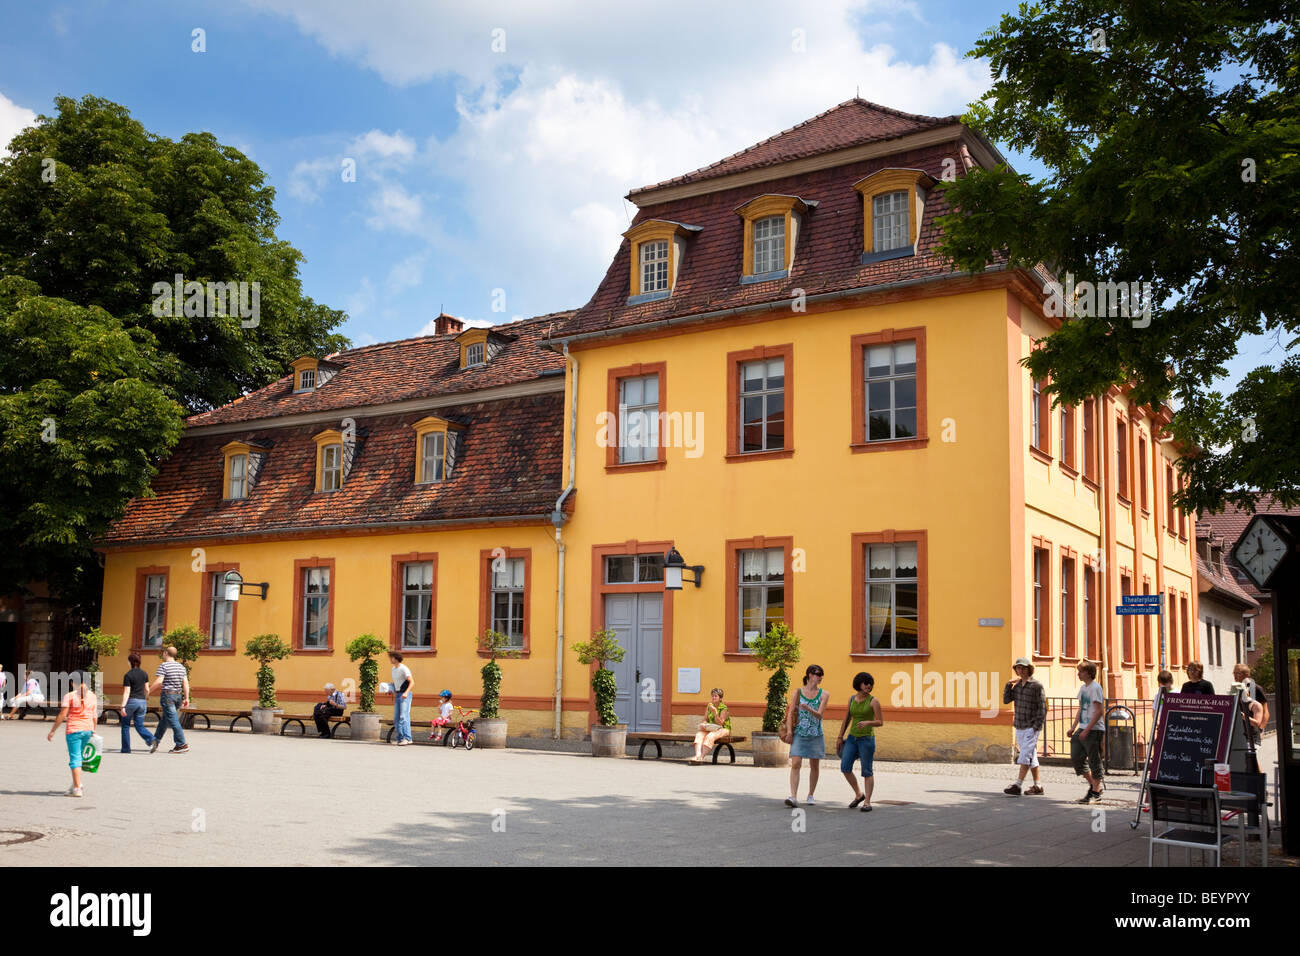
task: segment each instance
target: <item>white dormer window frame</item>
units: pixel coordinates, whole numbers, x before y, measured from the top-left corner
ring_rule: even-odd
[[[421,472],[419,478],[419,483],[429,484],[443,481],[445,476],[446,452],[446,433],[442,431],[429,431],[422,434],[421,439]]]
[[[785,245],[786,217],[782,214],[755,220],[754,226],[751,274],[755,275],[782,271],[786,266]]]
[[[783,279],[788,277],[793,266],[799,236],[805,218],[817,205],[817,201],[784,194],[763,194],[748,201],[734,210],[743,219],[743,244],[740,283],[745,284]]]
[[[342,485],[343,447],[341,443],[332,443],[321,446],[321,491],[328,492],[340,490]]]
[[[641,243],[641,289],[645,294],[669,290],[669,255],[670,244],[668,240],[659,239]]]
[[[872,197],[872,212],[873,248],[881,252],[902,248],[910,245],[907,218],[909,205],[906,190],[896,190],[891,192],[881,193]]]
[[[230,499],[244,499],[247,495],[247,478],[249,457],[247,453],[241,453],[230,456],[229,481],[228,492],[226,497]]]
[[[685,253],[687,241],[701,231],[701,227],[668,220],[649,219],[638,223],[623,234],[629,243],[629,281],[628,304],[635,304],[669,298],[673,292]]]
[[[486,343],[480,342],[471,344],[466,347],[466,367],[473,367],[485,364],[485,353]]]
[[[315,389],[316,385],[316,369],[304,369],[299,374],[299,391],[310,391]]]
[[[879,170],[853,184],[854,188],[863,198],[863,235],[862,264],[917,255],[921,225],[929,192],[937,181],[922,169],[891,167]]]

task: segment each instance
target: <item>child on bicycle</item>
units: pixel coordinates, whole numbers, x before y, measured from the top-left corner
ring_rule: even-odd
[[[429,735],[431,740],[435,742],[440,742],[447,727],[453,725],[452,717],[454,710],[452,702],[452,694],[450,690],[445,689],[440,692],[441,703],[438,716],[431,721],[434,728]]]

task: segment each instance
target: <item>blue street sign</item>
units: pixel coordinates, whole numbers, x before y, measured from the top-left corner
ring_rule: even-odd
[[[1161,615],[1161,607],[1153,605],[1122,605],[1115,608],[1116,613],[1121,616],[1145,615],[1152,616]]]
[[[1162,595],[1154,595],[1143,594],[1139,595],[1121,595],[1121,604],[1126,606],[1157,605],[1161,604],[1162,599]]]

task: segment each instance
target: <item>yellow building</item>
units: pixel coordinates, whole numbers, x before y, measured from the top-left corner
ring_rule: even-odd
[[[134,502],[106,546],[104,626],[146,646],[175,623],[198,623],[217,644],[196,662],[197,696],[234,702],[254,697],[254,665],[236,652],[241,639],[267,630],[293,637],[295,656],[276,667],[282,700],[319,700],[319,685],[354,673],[342,645],[367,630],[414,654],[418,720],[444,685],[466,699],[478,695],[476,635],[491,624],[514,636],[524,656],[504,663],[503,703],[511,734],[584,733],[593,716],[588,673],[570,647],[608,625],[629,651],[618,671],[620,718],[634,729],[686,729],[701,715],[710,687],[723,687],[740,734],[757,730],[766,688],[748,645],[771,621],[784,620],[803,638],[803,661],[824,667],[833,703],[827,727],[838,729],[855,672],[870,671],[886,710],[881,757],[1004,759],[1012,739],[1001,690],[1016,656],[1031,656],[1051,697],[1073,697],[1077,660],[1098,661],[1108,697],[1150,698],[1160,664],[1181,669],[1196,599],[1186,519],[1169,504],[1178,452],[1166,436],[1167,410],[1135,407],[1118,388],[1075,409],[1054,409],[1020,362],[1060,320],[1042,274],[1004,268],[957,276],[933,252],[946,204],[937,183],[1002,157],[956,118],[919,117],[854,100],[712,166],[629,194],[639,211],[603,281],[583,309],[482,331],[443,317],[438,335],[296,362],[292,375],[231,405],[193,418],[181,447],[155,483],[156,498]],[[1170,633],[1160,642],[1150,619],[1115,616],[1121,593],[1166,595]],[[269,583],[266,600],[245,598],[232,613],[210,596],[221,573],[235,564],[246,581]],[[664,554],[674,548],[701,571],[682,591],[664,590]]]

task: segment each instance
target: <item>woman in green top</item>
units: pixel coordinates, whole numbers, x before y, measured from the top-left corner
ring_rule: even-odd
[[[836,749],[841,758],[841,771],[855,792],[855,798],[849,805],[850,810],[861,804],[861,812],[869,812],[872,808],[870,801],[874,789],[873,766],[875,747],[875,728],[883,725],[881,703],[870,693],[874,686],[874,678],[869,673],[859,672],[853,679],[855,694],[850,698],[845,718],[840,731]],[[855,759],[861,763],[862,788],[859,789],[853,770]]]
[[[723,691],[716,687],[711,690],[711,702],[707,705],[704,721],[699,724],[694,741],[694,755],[688,763],[695,764],[703,763],[703,758],[711,752],[716,742],[729,736],[731,725],[729,710],[722,701]]]

